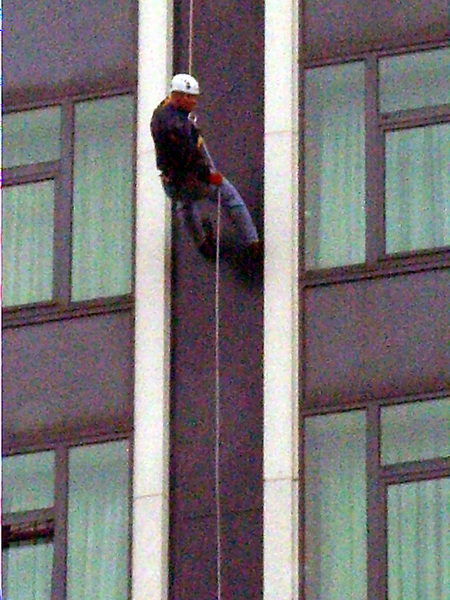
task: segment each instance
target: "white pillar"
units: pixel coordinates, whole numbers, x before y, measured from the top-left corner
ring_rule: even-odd
[[[169,350],[170,312],[170,209],[162,191],[155,165],[155,156],[149,126],[153,110],[166,94],[172,68],[172,3],[168,0],[139,0],[138,80],[137,153],[136,265],[135,378],[133,511],[132,600],[168,600],[169,476],[169,385],[170,361]]]
[[[299,0],[265,0],[265,252],[264,365],[264,600],[295,600],[298,596],[298,385],[298,232],[298,20]]]

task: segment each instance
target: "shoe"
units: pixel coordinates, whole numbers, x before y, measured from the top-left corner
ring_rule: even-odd
[[[262,272],[263,262],[262,258],[263,256],[263,248],[261,242],[255,241],[246,246],[241,248],[235,255],[234,263],[236,268],[242,273],[248,276],[254,276]]]
[[[210,259],[214,259],[216,256],[216,244],[214,240],[209,238],[205,238],[201,244],[198,247],[199,252],[206,258]]]
[[[259,263],[263,256],[263,250],[262,245],[260,241],[254,241],[249,244],[242,249],[241,254],[243,260],[247,263]]]

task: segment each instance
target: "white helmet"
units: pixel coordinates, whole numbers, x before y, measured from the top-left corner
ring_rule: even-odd
[[[193,95],[200,95],[199,84],[195,78],[188,74],[177,74],[172,78],[170,90],[171,92],[176,91],[185,93]]]

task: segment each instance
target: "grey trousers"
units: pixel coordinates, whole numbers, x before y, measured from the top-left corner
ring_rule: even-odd
[[[254,242],[258,241],[258,235],[254,223],[243,199],[235,187],[225,177],[221,186],[206,185],[202,187],[191,189],[177,187],[163,180],[163,186],[167,196],[176,203],[177,216],[181,223],[189,231],[197,245],[203,241],[205,234],[201,221],[199,201],[205,198],[216,203],[219,189],[221,194],[221,204],[228,214],[236,229],[239,245],[245,247]]]

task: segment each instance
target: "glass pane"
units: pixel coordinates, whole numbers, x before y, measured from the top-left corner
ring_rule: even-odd
[[[380,107],[382,112],[391,112],[450,103],[450,47],[436,50],[380,59]]]
[[[382,435],[381,440],[381,459],[383,464],[392,464],[402,462],[423,460],[450,456],[450,398],[441,400],[417,402],[411,404],[405,404],[382,408],[381,416]]]
[[[3,513],[21,512],[53,507],[54,501],[54,452],[37,453],[11,456],[4,458],[2,465],[3,481]]]
[[[80,103],[76,108],[74,187],[72,297],[74,301],[126,294],[131,292],[133,189],[133,154],[134,100],[130,95],[115,98]]]
[[[61,110],[59,106],[47,108],[8,114],[3,116],[3,167],[5,168],[55,160],[60,158],[60,142]]]
[[[441,479],[431,481],[411,483],[388,487],[388,587],[390,600],[442,600],[447,597],[450,589],[450,479]]]
[[[386,133],[386,244],[388,254],[441,247],[450,245],[450,123],[439,125],[394,131]]]
[[[7,187],[3,190],[3,213],[2,217],[3,237],[3,305],[7,306],[27,304],[52,300],[53,276],[53,241],[54,219],[54,181],[43,182]]]
[[[306,526],[306,600],[341,600],[345,598],[357,598],[361,600],[367,598],[366,559],[366,483],[365,412],[356,412],[308,418],[306,422],[306,486],[305,490]]]
[[[53,544],[43,540],[38,540],[33,543],[15,543],[3,551],[4,585],[5,598],[9,600],[51,600],[51,588],[53,553]]]
[[[306,267],[310,269],[340,266],[365,262],[365,131],[364,108],[364,66],[361,62],[307,70],[306,77],[305,188],[306,200]]]
[[[68,544],[68,600],[126,600],[128,592],[128,487],[129,476],[128,442],[114,442],[112,443],[86,446],[72,449],[70,453],[69,465],[70,473],[69,487]]]

